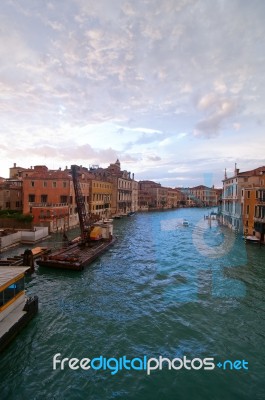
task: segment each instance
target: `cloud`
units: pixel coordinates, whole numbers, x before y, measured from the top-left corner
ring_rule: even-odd
[[[214,8],[210,1],[182,0],[147,0],[143,1],[119,0],[112,2],[108,0],[70,0],[61,5],[61,1],[36,2],[32,0],[22,3],[16,0],[10,0],[1,2],[0,31],[0,88],[1,92],[0,109],[0,127],[1,141],[11,149],[1,161],[1,165],[8,165],[11,156],[16,157],[16,151],[26,154],[27,149],[37,148],[36,156],[41,158],[43,153],[52,155],[57,160],[80,156],[105,161],[109,157],[123,156],[130,164],[136,157],[138,167],[149,173],[149,162],[155,169],[157,164],[168,174],[167,160],[174,170],[174,158],[182,159],[198,152],[205,155],[213,151],[205,139],[212,138],[216,158],[223,159],[223,136],[229,131],[230,142],[237,143],[240,126],[241,157],[247,158],[245,149],[249,146],[249,131],[253,136],[253,153],[260,154],[260,138],[264,133],[257,121],[264,121],[265,87],[263,81],[265,56],[262,45],[265,34],[265,8],[262,2],[222,1],[217,1]],[[153,161],[144,155],[161,158]],[[20,143],[20,148],[16,147],[12,150],[13,143]],[[73,145],[80,153],[70,151]]]
[[[204,118],[198,121],[196,124],[193,132],[194,136],[205,136],[209,137],[218,135],[229,119],[237,114],[239,107],[238,101],[236,98],[230,97],[219,96],[215,93],[208,93],[200,98],[197,105],[198,110],[204,113]]]
[[[156,162],[161,160],[161,157],[157,156],[147,156],[147,160]]]

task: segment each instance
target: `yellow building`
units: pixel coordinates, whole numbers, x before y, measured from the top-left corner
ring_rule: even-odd
[[[113,191],[112,183],[110,182],[93,179],[90,182],[90,192],[89,211],[91,214],[95,214],[103,218],[108,218],[110,215],[111,204]]]
[[[180,206],[182,198],[182,193],[177,189],[168,188],[167,193],[167,207],[170,208],[175,208]]]

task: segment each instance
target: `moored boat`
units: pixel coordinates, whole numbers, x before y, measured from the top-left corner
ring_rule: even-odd
[[[24,278],[25,272],[29,270],[29,267],[0,266],[0,352],[4,349],[33,317],[38,312],[38,299],[37,295],[32,298],[27,298],[25,294],[24,283]]]
[[[252,236],[250,235],[245,237],[246,242],[253,243],[260,243],[260,239],[255,236]]]
[[[90,241],[89,243],[83,245],[78,243],[52,253],[43,257],[36,262],[41,267],[46,267],[56,269],[64,269],[80,271],[90,264],[115,243],[116,238],[113,237],[109,240]]]

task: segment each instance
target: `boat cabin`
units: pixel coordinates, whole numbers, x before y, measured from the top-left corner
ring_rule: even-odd
[[[25,297],[24,278],[25,272],[30,270],[29,266],[25,267],[11,266],[0,266],[0,352],[6,348],[7,346],[31,319],[38,311],[38,297],[36,296],[28,298]]]
[[[0,322],[11,312],[21,305],[24,307],[25,298],[24,279],[25,272],[30,268],[28,267],[10,267],[12,266],[4,267],[0,266]]]

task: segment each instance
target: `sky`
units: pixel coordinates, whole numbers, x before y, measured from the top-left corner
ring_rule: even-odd
[[[13,163],[25,168],[36,165],[47,165],[51,170],[75,164],[86,166],[95,165],[105,167],[119,159],[122,168],[135,173],[135,180],[149,179],[171,187],[203,185],[221,187],[225,167],[229,176],[233,175],[235,164],[242,171],[265,165],[265,137],[264,133],[265,87],[265,0],[47,0],[0,0],[0,176],[7,178]]]

